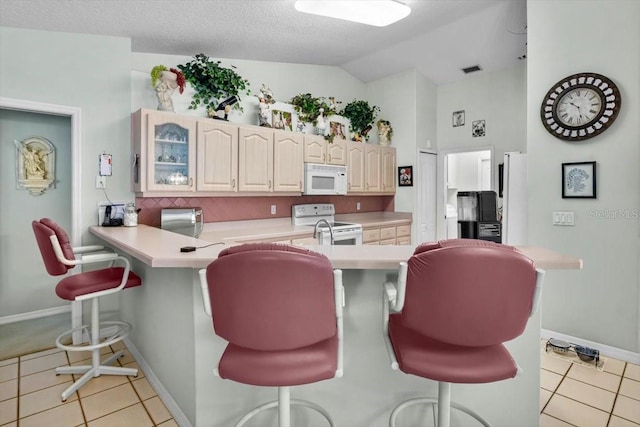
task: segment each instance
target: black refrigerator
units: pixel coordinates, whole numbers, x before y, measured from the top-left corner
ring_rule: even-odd
[[[501,243],[501,224],[498,220],[497,213],[497,195],[495,191],[461,191],[457,193],[458,219],[458,236],[461,238],[467,238],[491,241]]]

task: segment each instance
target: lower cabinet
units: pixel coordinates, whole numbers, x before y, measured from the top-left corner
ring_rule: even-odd
[[[363,228],[363,245],[411,245],[411,224],[407,225],[389,226]]]

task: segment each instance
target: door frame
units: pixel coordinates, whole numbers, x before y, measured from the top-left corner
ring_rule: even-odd
[[[414,178],[414,182],[417,193],[416,196],[416,216],[412,222],[413,226],[412,233],[412,243],[418,242],[420,235],[421,237],[420,224],[420,220],[424,213],[421,208],[422,204],[422,199],[424,196],[424,191],[417,183],[422,182],[416,179],[416,177],[422,176],[422,172],[420,158],[421,154],[436,155],[436,237],[439,236],[438,229],[439,225],[437,220],[438,218],[437,202],[439,198],[438,174],[440,166],[439,165],[438,152],[432,149],[419,147],[416,152],[417,156],[417,163],[416,174]]]

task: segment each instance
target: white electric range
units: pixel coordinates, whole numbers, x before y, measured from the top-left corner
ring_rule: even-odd
[[[335,206],[332,204],[305,204],[292,206],[292,225],[305,225],[314,227],[314,237],[318,239],[318,244],[323,245],[362,245],[362,224],[353,223],[335,222]]]

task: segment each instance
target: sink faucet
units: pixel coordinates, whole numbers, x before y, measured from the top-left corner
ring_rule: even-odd
[[[325,219],[321,219],[316,222],[316,223],[314,227],[314,231],[313,236],[314,239],[317,238],[317,232],[319,224],[323,222],[328,226],[330,234],[330,242],[332,246],[334,242],[334,240],[333,229],[330,223]]]

